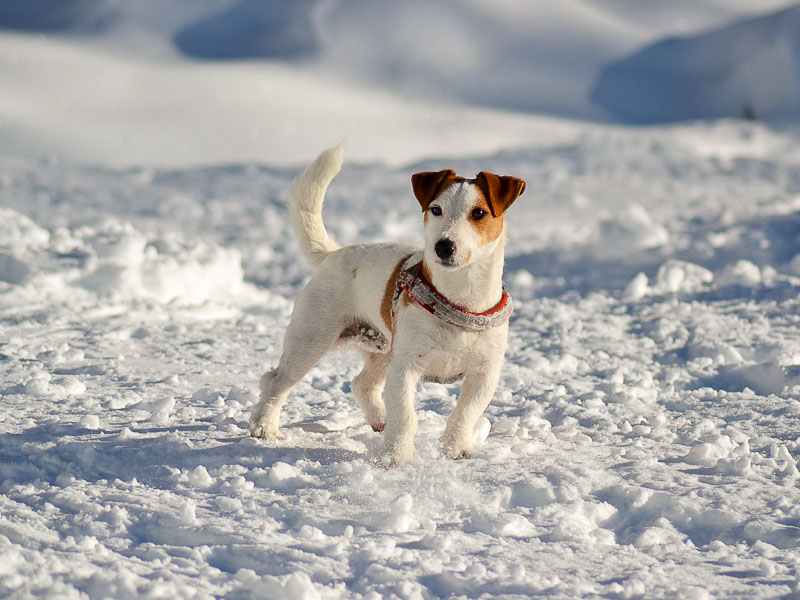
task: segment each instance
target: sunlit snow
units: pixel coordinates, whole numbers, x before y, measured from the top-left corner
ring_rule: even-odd
[[[251,1],[97,3],[36,1],[49,16],[16,2],[0,10],[0,340],[0,596],[12,598],[529,598],[791,598],[800,594],[800,158],[791,85],[769,122],[731,119],[724,111],[712,120],[630,127],[591,99],[592,85],[613,65],[670,36],[725,43],[731,22],[783,45],[791,23],[780,2],[765,2],[778,34],[766,37],[750,2],[652,2],[466,3],[448,31],[407,55],[394,47],[422,25],[435,3],[398,3],[381,13],[370,2],[268,3],[275,15],[230,40],[259,4]],[[508,350],[498,391],[475,435],[485,442],[472,460],[447,461],[439,454],[439,437],[459,386],[424,383],[416,395],[420,424],[415,463],[385,471],[371,462],[383,439],[364,422],[349,386],[361,363],[356,352],[328,354],[296,387],[281,415],[286,440],[268,443],[249,438],[247,421],[262,370],[276,363],[294,298],[311,274],[288,227],[285,190],[304,162],[345,137],[345,167],[330,188],[323,216],[337,242],[423,241],[422,220],[409,180],[417,170],[452,168],[466,176],[484,170],[523,177],[528,189],[509,211],[506,282],[515,299]],[[511,60],[488,88],[471,90],[465,83],[482,61]],[[764,87],[774,81],[774,65],[798,65],[797,51],[765,70]],[[485,41],[472,39],[487,14],[494,19]],[[563,56],[564,88],[548,68]],[[267,43],[260,31],[292,31]],[[514,72],[521,75],[519,96],[509,93]],[[747,80],[759,90],[758,73],[748,67]],[[438,55],[463,70],[448,72]]]

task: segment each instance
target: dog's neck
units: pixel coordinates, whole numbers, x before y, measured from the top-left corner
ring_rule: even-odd
[[[495,249],[485,258],[457,269],[449,269],[425,260],[423,264],[423,271],[429,278],[434,287],[452,303],[472,312],[483,312],[496,306],[502,297],[503,290],[502,277],[503,273],[505,241],[504,237],[497,241]]]

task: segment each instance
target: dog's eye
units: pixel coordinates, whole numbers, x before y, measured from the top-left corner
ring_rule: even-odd
[[[430,209],[432,215],[437,216],[441,216],[442,214],[442,210],[440,206],[432,206]]]
[[[471,214],[471,218],[475,220],[479,220],[486,216],[487,212],[482,209],[478,208],[476,208],[472,210]]]

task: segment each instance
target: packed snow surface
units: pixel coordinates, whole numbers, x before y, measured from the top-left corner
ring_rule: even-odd
[[[523,176],[529,188],[510,211],[506,279],[517,302],[502,381],[477,435],[486,441],[471,461],[441,458],[438,439],[459,387],[425,383],[419,388],[417,460],[406,468],[386,471],[371,462],[382,440],[361,418],[348,383],[361,367],[354,351],[328,355],[297,387],[282,414],[287,440],[268,444],[248,438],[247,420],[261,371],[276,362],[293,298],[310,274],[287,227],[286,188],[297,169],[245,166],[186,170],[93,168],[24,159],[2,160],[0,239],[0,591],[7,596],[307,598],[376,597],[716,597],[769,598],[797,594],[800,575],[800,401],[800,155],[793,140],[759,125],[724,123],[673,128],[589,131],[576,143],[461,160],[431,161],[397,170],[349,163],[333,184],[325,208],[326,221],[336,241],[422,240],[421,220],[408,180],[414,170],[452,167],[467,175],[482,169]]]

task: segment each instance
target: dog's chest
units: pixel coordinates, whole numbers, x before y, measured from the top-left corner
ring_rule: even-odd
[[[435,343],[426,348],[425,369],[423,375],[423,380],[444,383],[450,383],[463,378],[465,374],[482,370],[495,354],[502,356],[504,349],[504,344],[500,343],[502,332],[496,331],[476,333],[460,331],[456,333],[448,332],[438,336]]]
[[[459,357],[450,357],[442,355],[436,355],[428,363],[422,377],[423,381],[446,384],[455,382],[463,378],[467,370],[464,360]]]

